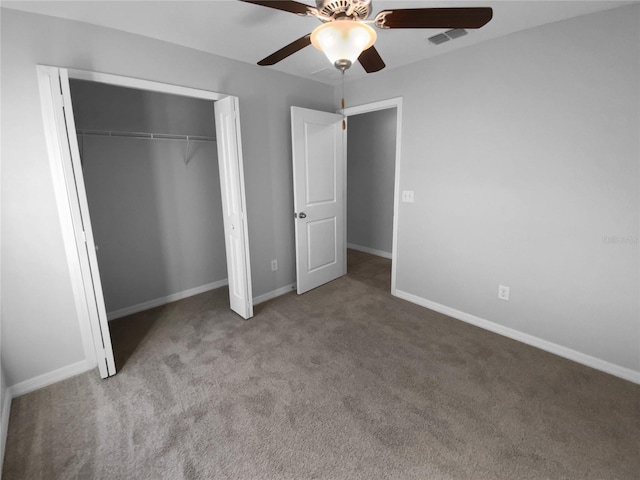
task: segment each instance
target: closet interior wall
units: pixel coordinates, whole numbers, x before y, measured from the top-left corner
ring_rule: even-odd
[[[71,93],[92,226],[96,243],[98,261],[108,317],[112,319],[142,309],[146,305],[158,304],[225,285],[227,277],[220,186],[218,170],[213,101],[171,95],[71,79]]]

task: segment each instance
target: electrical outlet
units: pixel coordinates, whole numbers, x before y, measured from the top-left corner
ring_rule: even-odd
[[[409,203],[413,203],[414,201],[414,191],[402,191],[402,202]]]
[[[509,301],[509,297],[510,289],[508,286],[499,285],[498,290],[498,299],[504,300],[505,301]]]
[[[271,270],[273,271],[277,271],[278,269],[278,264],[277,259],[273,259],[271,262]]]

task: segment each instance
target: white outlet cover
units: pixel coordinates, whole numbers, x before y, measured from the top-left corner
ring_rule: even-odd
[[[414,191],[412,191],[404,190],[406,191],[402,191],[402,202],[407,203],[413,203],[414,201]]]
[[[502,300],[507,301],[509,300],[510,288],[507,286],[499,285],[498,292],[498,298]]]

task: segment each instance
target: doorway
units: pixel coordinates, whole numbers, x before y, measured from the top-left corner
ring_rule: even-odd
[[[377,102],[346,108],[343,113],[347,118],[346,143],[347,157],[347,230],[348,270],[350,274],[363,275],[370,284],[387,289],[395,296],[396,286],[397,226],[402,116],[402,98],[394,98]]]
[[[347,271],[349,275],[379,289],[390,292],[391,288],[391,266],[393,235],[393,210],[397,113],[395,107],[349,116],[347,132]]]
[[[390,291],[395,296],[396,274],[397,217],[398,207],[400,148],[402,113],[402,98],[397,98],[345,109],[336,114],[291,106],[293,165],[294,212],[296,251],[297,292],[301,294],[335,279],[347,273],[347,169],[348,133],[342,128],[343,114],[348,117],[374,112],[391,110],[391,115],[381,114],[386,123],[378,128],[385,131],[385,137],[389,140],[384,157],[380,160],[385,172],[378,176],[384,177],[386,202],[393,205],[392,214],[385,213],[386,221],[381,227],[385,234],[381,247],[367,247],[352,243],[368,254],[383,255],[391,259]],[[361,138],[362,145],[366,147],[371,140],[366,123]],[[368,196],[375,195],[375,188],[365,182],[362,188],[369,189]],[[366,222],[370,222],[374,211],[370,207]],[[391,239],[389,243],[388,223],[392,224]]]
[[[38,73],[46,138],[59,215],[85,353],[88,362],[98,365],[102,378],[116,374],[104,298],[96,252],[96,245],[89,211],[69,83],[70,79],[82,80],[213,101],[224,229],[224,240],[229,287],[230,308],[244,318],[249,318],[254,314],[251,292],[251,276],[246,216],[246,207],[238,99],[223,94],[119,76],[60,68],[39,66]],[[184,155],[188,163],[189,157],[188,150]]]

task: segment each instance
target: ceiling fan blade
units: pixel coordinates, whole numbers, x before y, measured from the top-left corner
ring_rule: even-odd
[[[371,47],[363,51],[358,58],[358,60],[361,64],[367,73],[371,73],[376,72],[382,70],[386,66],[380,55],[375,47],[371,45]]]
[[[300,15],[306,15],[311,14],[310,7],[302,3],[291,0],[277,0],[271,1],[249,0],[239,0],[244,2],[263,6]]]
[[[310,38],[311,34],[307,34],[291,43],[265,58],[259,61],[258,65],[262,66],[266,66],[273,65],[311,44]]]
[[[485,7],[472,7],[470,8],[433,8],[388,10],[382,11],[376,16],[375,21],[376,26],[380,28],[455,28],[473,29],[482,27],[492,19],[493,13],[491,8]]]

